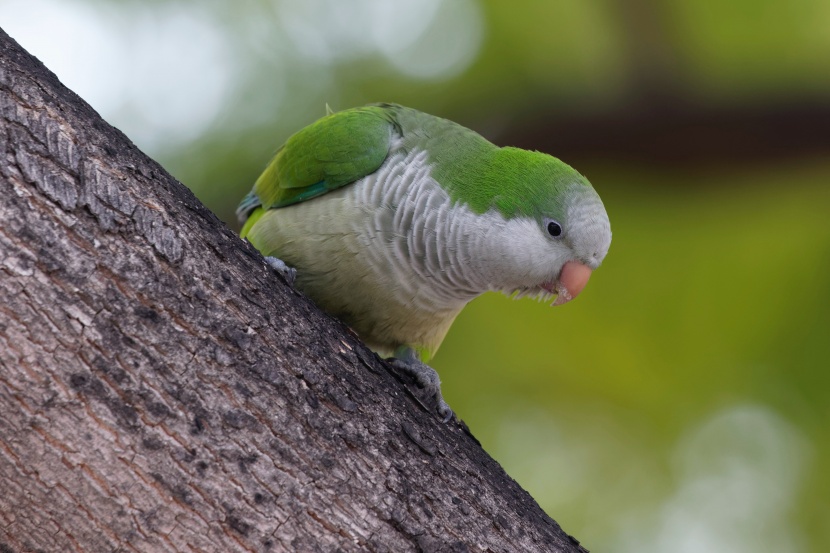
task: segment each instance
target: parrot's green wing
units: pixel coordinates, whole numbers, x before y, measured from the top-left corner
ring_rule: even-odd
[[[243,236],[264,210],[286,206],[316,197],[356,181],[376,171],[388,157],[394,124],[390,111],[378,105],[332,113],[292,135],[279,150],[256,182],[252,191],[242,202],[236,211],[242,220],[248,219],[243,230]]]

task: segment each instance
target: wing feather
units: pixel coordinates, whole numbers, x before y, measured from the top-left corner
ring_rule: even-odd
[[[243,200],[237,210],[237,214],[243,224],[256,210],[283,207],[314,198],[354,182],[376,171],[388,157],[395,125],[389,110],[382,106],[368,106],[329,114],[291,136],[277,152],[256,182],[252,191]]]

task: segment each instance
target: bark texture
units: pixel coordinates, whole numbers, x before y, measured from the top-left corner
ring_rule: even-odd
[[[181,551],[413,551],[584,552],[484,451],[461,423],[441,424],[385,365],[341,325],[283,283],[264,265],[262,259],[180,185],[0,30],[0,552]]]

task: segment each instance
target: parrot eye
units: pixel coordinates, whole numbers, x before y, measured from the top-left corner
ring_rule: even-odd
[[[547,232],[553,237],[560,237],[563,232],[562,226],[557,222],[553,220],[548,220],[546,226]]]

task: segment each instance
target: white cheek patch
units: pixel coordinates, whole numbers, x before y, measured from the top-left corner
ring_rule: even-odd
[[[450,264],[440,264],[439,269],[445,273],[453,274],[455,283],[464,282],[464,287],[480,291],[498,291],[508,293],[532,289],[534,294],[543,282],[555,279],[562,265],[571,254],[568,246],[547,236],[535,220],[523,217],[507,220],[494,209],[482,214],[476,214],[465,205],[455,204],[446,212],[446,216],[437,218],[436,232],[441,244],[440,251],[451,253]]]

